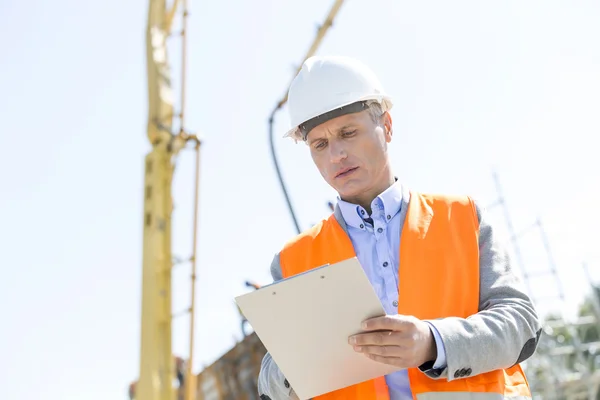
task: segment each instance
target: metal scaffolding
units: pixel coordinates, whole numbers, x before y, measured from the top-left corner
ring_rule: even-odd
[[[594,312],[589,315],[573,318],[568,316],[564,306],[566,299],[565,293],[551,248],[550,242],[541,219],[537,218],[531,226],[520,233],[516,233],[497,173],[493,172],[493,177],[497,192],[497,201],[487,208],[502,207],[515,260],[521,271],[526,288],[534,304],[556,300],[560,306],[552,320],[545,320],[539,345],[536,354],[524,364],[534,398],[548,400],[560,399],[573,400],[596,400],[599,395],[600,379],[599,356],[593,357],[600,348],[600,341],[586,341],[587,333],[590,329],[600,329],[600,289],[593,283],[586,264],[582,264],[592,291],[592,301]],[[541,270],[532,273],[524,261],[520,240],[531,232],[539,234],[547,259]],[[532,286],[533,280],[549,276],[555,288],[550,298],[538,296]]]

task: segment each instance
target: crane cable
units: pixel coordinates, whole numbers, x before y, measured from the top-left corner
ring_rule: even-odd
[[[282,175],[279,163],[277,157],[274,144],[274,124],[275,114],[287,103],[288,97],[288,92],[291,82],[290,82],[283,98],[277,104],[270,116],[269,121],[269,128],[268,133],[269,137],[271,154],[276,171],[278,179],[297,233],[301,233],[301,229]],[[298,74],[304,62],[309,58],[315,54],[329,28],[333,25],[333,21],[344,1],[345,0],[336,0],[333,5],[323,24],[319,28],[316,36],[312,44],[300,65],[296,70],[294,77]]]

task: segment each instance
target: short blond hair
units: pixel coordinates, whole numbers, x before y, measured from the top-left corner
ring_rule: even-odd
[[[368,111],[374,123],[378,124],[379,126],[381,116],[384,114],[383,108],[381,104],[375,100],[367,101]]]

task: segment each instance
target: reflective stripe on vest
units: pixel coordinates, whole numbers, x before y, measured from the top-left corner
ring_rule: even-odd
[[[430,392],[428,393],[421,393],[416,396],[416,400],[463,400],[467,399],[472,400],[531,400],[531,397],[527,396],[519,396],[511,397],[496,393],[490,393],[482,392],[484,393],[470,392]]]
[[[402,231],[400,246],[399,285],[399,300],[398,313],[424,319],[433,319],[451,316],[465,318],[478,312],[479,303],[479,248],[478,243],[479,227],[475,206],[468,197],[435,196],[411,193],[408,210]],[[518,400],[531,398],[529,386],[520,365],[511,368],[458,379],[449,382],[445,379],[432,379],[416,368],[409,369],[408,374],[413,398],[419,400],[454,400],[468,398],[474,400],[492,400],[508,398]],[[328,264],[333,264],[356,256],[350,239],[332,214],[328,219],[323,221],[286,244],[280,254],[281,272],[285,278]],[[319,396],[318,400],[390,400],[384,377],[375,379]]]

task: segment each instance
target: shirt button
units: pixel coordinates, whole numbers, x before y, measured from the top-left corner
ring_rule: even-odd
[[[364,227],[363,223],[362,225],[361,223],[360,228],[363,229]]]
[[[398,305],[398,301],[393,301],[393,303],[392,303],[394,307],[397,307]]]
[[[391,215],[387,215],[387,219],[390,220],[391,219]]]
[[[383,267],[387,267],[389,265],[387,261],[383,263]]]
[[[360,211],[363,216],[365,213],[365,212],[366,211],[362,210]]]
[[[381,227],[377,229],[378,233],[382,233],[383,231],[383,230]]]

